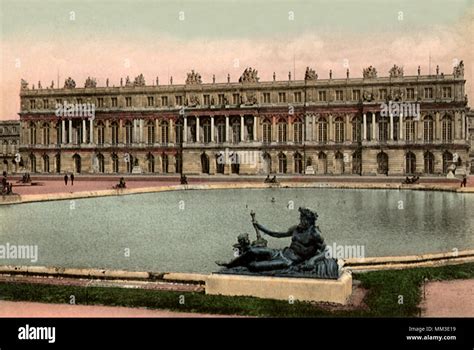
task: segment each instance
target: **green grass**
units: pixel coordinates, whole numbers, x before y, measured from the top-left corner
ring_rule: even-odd
[[[48,303],[69,303],[73,295],[76,304],[91,305],[102,305],[136,307],[146,307],[152,309],[167,309],[175,311],[236,315],[279,317],[309,317],[322,316],[361,317],[407,317],[420,315],[418,306],[422,297],[422,284],[424,279],[433,280],[445,280],[474,278],[474,263],[460,265],[392,271],[381,271],[358,274],[354,274],[353,278],[361,281],[363,287],[369,290],[365,300],[369,310],[338,311],[332,312],[323,309],[313,304],[295,301],[292,305],[286,301],[269,300],[247,297],[210,296],[202,293],[158,291],[135,289],[96,287],[61,286],[30,284],[0,283],[0,298],[4,300],[19,301],[30,301]],[[399,303],[401,295],[404,303]],[[184,304],[180,302],[184,295]]]

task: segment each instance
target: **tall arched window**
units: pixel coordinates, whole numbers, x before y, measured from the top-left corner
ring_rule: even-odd
[[[452,142],[453,136],[452,123],[452,118],[449,116],[444,116],[442,119],[442,138],[443,142],[448,142],[446,143]]]
[[[303,173],[303,159],[301,154],[297,152],[294,156],[294,171],[296,174],[300,174]]]
[[[164,143],[168,143],[169,141],[169,125],[167,121],[165,120],[164,119],[161,123],[161,142]]]
[[[379,141],[384,142],[388,140],[389,122],[388,124],[387,118],[383,117],[382,118],[380,115],[378,125],[379,123]]]
[[[241,140],[241,127],[240,120],[236,118],[235,117],[232,121],[231,129],[232,131],[232,143],[239,143]]]
[[[362,139],[361,134],[361,120],[360,116],[357,116],[352,118],[352,141],[355,142],[361,142]]]
[[[60,173],[61,171],[61,154],[59,153],[58,152],[55,156],[56,172],[56,173]]]
[[[131,121],[127,121],[125,125],[126,137],[126,144],[130,144],[133,143],[133,125]]]
[[[380,152],[377,156],[378,173],[388,175],[389,165],[389,159],[388,155],[384,152]]]
[[[344,121],[342,117],[337,117],[335,120],[335,141],[336,143],[340,143],[344,142],[344,133],[345,135]]]
[[[148,153],[147,156],[147,164],[148,172],[150,173],[154,173],[155,171],[155,158],[152,153]]]
[[[277,126],[278,132],[278,139],[277,141],[281,143],[282,142],[286,142],[287,140],[287,122],[282,117],[278,122]]]
[[[209,159],[208,155],[206,153],[202,153],[201,156],[201,172],[204,174],[209,174],[210,170],[210,166]]]
[[[433,174],[434,172],[434,155],[430,152],[425,152],[424,157],[424,172],[427,174]]]
[[[99,145],[103,145],[105,142],[105,126],[103,122],[101,121],[100,120],[97,124],[97,142]]]
[[[218,143],[222,143],[226,142],[226,127],[225,120],[221,117],[219,118],[218,118],[216,123],[217,131],[217,141]]]
[[[115,121],[111,123],[111,128],[112,138],[111,142],[114,146],[115,145],[119,143],[118,128],[118,123]]]
[[[208,143],[211,142],[211,123],[209,118],[205,118],[202,123],[203,133],[203,139],[204,143]]]
[[[29,127],[30,135],[30,144],[36,144],[36,124],[33,122],[31,122]]]
[[[105,171],[105,163],[103,154],[99,153],[97,156],[97,171],[100,173],[104,173]]]
[[[279,173],[285,174],[287,171],[287,158],[285,154],[281,152],[278,156],[279,168]]]
[[[325,118],[323,117],[319,117],[317,125],[318,125],[317,130],[318,128],[318,139],[319,143],[326,143],[328,139],[328,131],[327,122]]]
[[[327,172],[327,156],[324,152],[320,152],[318,155],[318,174],[326,174]]]
[[[424,142],[428,143],[433,141],[434,137],[434,124],[433,119],[431,116],[427,116],[424,118],[423,127],[423,134]]]
[[[271,141],[272,127],[271,122],[267,119],[265,119],[262,124],[262,139],[264,143],[270,143]]]
[[[43,172],[45,173],[49,173],[50,171],[50,167],[49,156],[45,154],[44,156],[43,154]]]
[[[410,118],[406,118],[405,123],[405,137],[406,141],[414,141],[415,139],[416,132],[415,131],[415,122],[412,117],[408,117]]]
[[[358,151],[355,151],[352,155],[352,173],[361,175],[362,171],[362,153],[359,149]]]
[[[56,144],[58,145],[62,143],[62,125],[61,121],[58,121],[55,126],[56,134]]]
[[[416,157],[414,153],[410,152],[409,151],[406,155],[406,174],[412,174],[416,173]]]
[[[293,123],[293,134],[294,142],[297,143],[301,143],[303,140],[303,123],[301,119],[300,118],[296,118]]]
[[[168,155],[164,154],[162,156],[162,172],[164,173],[168,173],[168,167],[169,163],[168,162]]]
[[[445,151],[443,154],[443,173],[446,174],[448,173],[448,168],[453,162],[453,155],[449,151]]]
[[[30,154],[30,170],[32,173],[36,173],[36,156],[34,154]]]
[[[216,155],[216,172],[219,174],[224,174],[225,164],[225,159],[223,154],[219,153],[217,154]]]
[[[117,154],[113,153],[112,156],[112,170],[114,173],[118,173],[119,171],[119,162]]]
[[[154,120],[150,120],[147,124],[147,142],[149,145],[153,145],[156,141],[155,132],[155,122]]]

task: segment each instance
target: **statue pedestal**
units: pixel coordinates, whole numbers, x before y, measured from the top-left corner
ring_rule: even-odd
[[[206,278],[205,287],[205,293],[212,295],[241,296],[249,296],[268,299],[328,302],[342,304],[346,304],[352,292],[352,276],[349,272],[344,271],[338,280],[322,279],[296,278],[236,275],[220,274],[211,274]]]

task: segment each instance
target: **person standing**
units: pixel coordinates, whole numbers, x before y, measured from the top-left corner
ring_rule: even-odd
[[[68,180],[68,177],[67,172],[64,176],[64,182],[67,187]]]
[[[73,186],[74,178],[74,176],[72,172],[70,176],[71,182],[71,186]]]
[[[461,187],[466,187],[467,181],[467,177],[468,176],[464,175],[461,183]]]

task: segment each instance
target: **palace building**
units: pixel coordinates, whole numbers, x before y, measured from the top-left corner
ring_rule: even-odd
[[[4,120],[0,122],[0,159],[2,166],[2,174],[5,170],[6,173],[17,172],[19,168],[19,163],[18,165],[15,159],[15,156],[19,150],[20,142],[20,121],[16,120]]]
[[[188,73],[185,84],[174,85],[172,77],[168,85],[160,85],[158,79],[147,85],[142,74],[131,81],[128,77],[117,86],[97,86],[95,78],[88,78],[83,87],[77,87],[74,79],[68,78],[62,88],[31,86],[23,79],[21,85],[20,138],[21,168],[32,173],[55,173],[70,172],[90,174],[125,174],[130,173],[163,174],[183,173],[188,174],[293,174],[339,175],[343,174],[376,175],[446,174],[449,167],[467,168],[469,160],[469,131],[466,115],[468,111],[462,60],[449,75],[441,73],[422,75],[419,67],[417,75],[405,76],[402,68],[395,65],[386,76],[379,77],[375,68],[371,66],[363,70],[363,77],[350,78],[348,69],[345,78],[321,79],[313,69],[307,68],[304,80],[292,80],[290,72],[287,80],[277,80],[274,73],[272,81],[260,81],[257,70],[248,67],[237,82],[231,82],[229,75],[225,83],[217,83],[214,76],[211,83],[204,83],[197,72]]]

